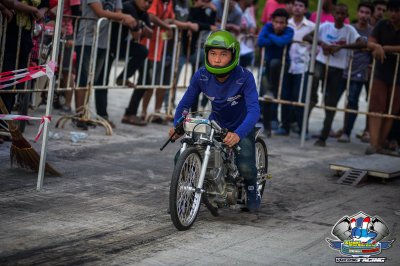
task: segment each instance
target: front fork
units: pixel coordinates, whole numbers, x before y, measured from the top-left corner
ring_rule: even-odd
[[[211,144],[208,144],[204,154],[203,163],[202,163],[200,175],[198,183],[196,186],[195,193],[195,202],[200,199],[202,193],[206,191],[203,188],[203,186],[207,170],[207,168],[211,153]],[[213,136],[215,131],[212,127],[209,140],[210,142],[213,140]],[[182,149],[186,148],[185,143],[184,145],[182,148]]]

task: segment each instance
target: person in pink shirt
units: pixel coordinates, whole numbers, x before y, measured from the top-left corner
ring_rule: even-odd
[[[338,0],[324,0],[323,2],[321,18],[320,22],[322,23],[326,22],[330,22],[334,23],[335,20],[333,15],[332,13],[336,5],[337,1]],[[317,11],[316,11],[312,13],[310,19],[312,22],[316,23],[317,15]],[[346,24],[348,24],[350,23],[349,18],[345,18],[347,19],[343,22]]]
[[[284,0],[267,0],[265,4],[262,16],[261,22],[264,24],[265,24],[270,21],[271,17],[271,15],[276,9],[281,8],[286,8],[286,5]]]

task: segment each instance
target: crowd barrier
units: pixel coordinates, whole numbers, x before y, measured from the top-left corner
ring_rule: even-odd
[[[390,100],[390,105],[387,113],[381,113],[369,112],[370,99],[374,77],[376,61],[375,59],[372,60],[371,67],[370,77],[368,81],[366,89],[368,92],[366,111],[360,110],[353,110],[347,108],[350,83],[351,79],[347,77],[345,90],[343,93],[345,97],[344,100],[344,105],[342,108],[329,106],[325,105],[323,98],[320,104],[315,105],[314,107],[327,110],[344,112],[372,116],[387,118],[400,119],[400,116],[393,114],[393,107],[394,101],[400,99],[395,99],[395,81],[399,70],[400,54],[396,54],[396,59],[395,74],[394,74]],[[305,107],[305,103],[301,99],[302,94],[306,91],[304,80],[308,72],[303,72],[302,77],[301,86],[299,96],[297,101],[289,101],[282,98],[283,77],[285,72],[286,63],[284,59],[287,53],[287,47],[285,46],[281,62],[281,66],[279,83],[277,97],[266,96],[260,95],[259,100],[263,102],[270,102],[280,104]],[[325,63],[324,80],[320,86],[322,97],[326,92],[329,58],[329,56]],[[258,73],[263,73],[264,69],[264,58],[265,48],[260,48],[261,59],[261,63],[258,69]],[[349,66],[347,70],[347,76],[350,77],[351,75],[353,64],[353,52],[352,50],[349,59]],[[259,75],[257,81],[257,87],[260,88],[262,75]]]

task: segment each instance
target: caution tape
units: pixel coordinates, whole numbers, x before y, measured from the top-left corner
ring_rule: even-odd
[[[48,124],[51,120],[51,116],[33,117],[22,115],[4,114],[0,114],[0,120],[19,121],[37,120],[41,120],[38,132],[35,138],[34,142],[37,142],[41,135],[42,134],[45,122],[48,122]]]
[[[0,89],[16,85],[17,84],[23,83],[30,80],[36,79],[43,76],[46,76],[50,78],[54,76],[54,73],[56,65],[54,61],[51,61],[45,65],[41,65],[17,70],[9,71],[4,72],[0,73]]]

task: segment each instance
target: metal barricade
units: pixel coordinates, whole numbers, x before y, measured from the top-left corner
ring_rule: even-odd
[[[349,58],[348,75],[344,92],[344,107],[335,106],[337,107],[327,106],[323,100],[320,104],[316,104],[314,107],[330,111],[337,111],[364,115],[385,118],[400,119],[400,115],[393,114],[393,109],[394,101],[399,101],[399,99],[395,99],[396,77],[398,73],[399,69],[400,54],[396,54],[396,63],[391,92],[389,108],[387,113],[378,113],[369,111],[369,107],[371,102],[371,94],[374,77],[375,67],[375,58],[373,61],[371,75],[369,81],[367,90],[369,91],[367,101],[366,110],[354,110],[348,108],[348,100],[350,83],[350,79],[353,66],[353,56],[351,52]],[[285,60],[287,47],[285,47],[282,60],[277,98],[265,97],[261,94],[259,98],[260,102],[270,102],[284,105],[288,105],[304,107],[305,103],[301,99],[301,95],[305,93],[304,84],[304,78],[305,72],[303,75],[299,97],[298,101],[288,101],[282,98],[282,90],[283,76],[285,72]],[[262,59],[258,71],[257,85],[260,89],[261,83],[261,74],[264,68],[264,57],[265,51],[262,47],[260,51]],[[324,96],[326,92],[329,58],[329,56],[326,63],[325,61],[324,81],[322,84],[322,96]]]

